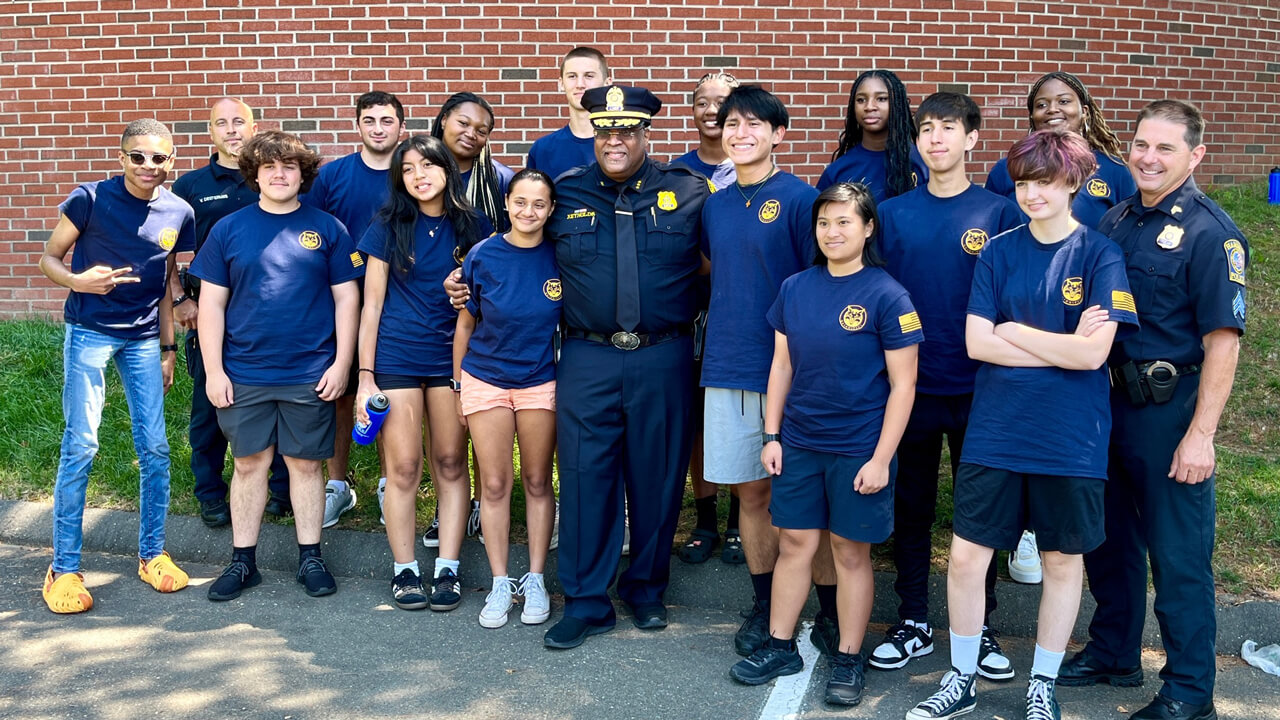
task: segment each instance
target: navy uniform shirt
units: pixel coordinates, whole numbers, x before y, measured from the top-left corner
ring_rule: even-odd
[[[208,165],[180,176],[172,185],[172,192],[189,203],[195,214],[195,225],[196,233],[195,248],[197,252],[207,238],[212,227],[220,220],[235,211],[258,202],[259,194],[250,188],[238,168],[227,168],[217,163],[218,154],[214,153]]]
[[[577,138],[567,124],[562,128],[544,136],[535,141],[529,151],[526,167],[540,170],[548,174],[553,180],[571,169],[587,166],[595,162],[594,145],[594,137]]]
[[[878,151],[868,150],[860,144],[851,148],[843,155],[834,161],[825,169],[816,185],[819,192],[839,182],[863,183],[867,185],[877,203],[884,201],[888,196],[889,190],[887,184],[887,151],[882,150]],[[910,148],[910,162],[914,187],[924,186],[928,180],[928,171],[914,143]]]
[[[926,185],[883,202],[878,211],[881,223],[880,250],[890,274],[907,289],[929,336],[920,349],[916,391],[927,394],[950,396],[972,393],[979,363],[968,357],[965,341],[966,311],[977,257],[989,239],[1022,224],[1017,207],[1007,199],[972,184],[963,193],[945,198],[934,197]]]
[[[1246,314],[1245,273],[1249,259],[1248,243],[1230,217],[1189,179],[1154,208],[1144,208],[1137,193],[1104,215],[1099,229],[1113,238],[1124,252],[1127,274],[1137,307],[1142,329],[1116,345],[1111,357],[1111,364],[1165,360],[1181,366],[1203,362],[1202,337],[1217,329],[1234,328],[1243,333]]]
[[[614,206],[620,192],[630,195],[639,266],[640,319],[635,333],[667,332],[692,322],[697,311],[696,275],[701,263],[699,244],[701,206],[711,194],[706,180],[685,167],[646,161],[624,184],[605,177],[597,164],[569,172],[556,182],[557,202],[546,228],[556,246],[556,258],[561,271],[564,319],[569,328],[609,335],[620,330],[616,320],[617,279],[616,226]]]
[[[1085,183],[1072,202],[1072,216],[1081,223],[1098,230],[1103,214],[1137,191],[1132,175],[1126,166],[1102,152],[1093,150],[1099,168]],[[1001,158],[992,169],[985,184],[987,190],[1007,197],[1016,203],[1016,189],[1007,169],[1007,159]],[[1023,215],[1024,222],[1028,219]]]

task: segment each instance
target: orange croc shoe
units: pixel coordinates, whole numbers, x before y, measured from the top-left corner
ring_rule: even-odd
[[[51,565],[47,572],[42,592],[44,600],[50,611],[60,614],[71,614],[85,612],[93,607],[93,598],[85,587],[82,573],[62,573],[55,580]]]
[[[176,592],[186,587],[189,579],[188,575],[174,564],[167,552],[162,552],[162,554],[148,561],[143,561],[140,557],[138,573],[139,577],[158,591],[164,593]]]

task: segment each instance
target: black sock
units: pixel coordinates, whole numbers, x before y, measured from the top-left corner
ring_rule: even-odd
[[[770,607],[771,595],[771,588],[773,576],[773,572],[771,572],[750,575],[753,588],[755,595],[755,602],[761,609],[768,610]]]
[[[829,585],[815,584],[819,605],[818,613],[833,619],[837,617],[837,585]]]
[[[731,493],[729,509],[726,525],[727,531],[731,530],[735,531],[739,529],[739,511],[740,503],[737,495]]]
[[[321,553],[319,544],[306,544],[298,543],[299,555],[299,562],[300,564],[309,557],[320,557]]]
[[[713,494],[707,497],[695,499],[696,519],[696,528],[703,530],[707,530],[713,533],[717,532],[718,521],[717,514],[717,496]]]
[[[794,638],[790,639],[780,639],[770,635],[767,642],[771,647],[782,650],[795,652],[796,646]]]
[[[244,562],[251,570],[256,568],[256,544],[248,547],[233,547],[233,553],[232,562]]]

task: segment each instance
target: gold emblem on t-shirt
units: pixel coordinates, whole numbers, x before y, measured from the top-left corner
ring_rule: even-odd
[[[862,306],[856,305],[848,305],[841,313],[839,319],[840,326],[847,331],[854,332],[861,330],[865,326],[866,320],[866,311]]]
[[[1110,189],[1107,183],[1100,178],[1092,178],[1087,184],[1086,189],[1090,196],[1101,198],[1110,196]]]
[[[560,279],[556,278],[552,278],[547,280],[544,284],[542,289],[544,296],[553,301],[557,301],[561,300],[562,294],[562,287]]]
[[[985,230],[978,228],[974,228],[966,231],[961,237],[962,246],[966,253],[973,255],[977,255],[985,246],[989,238],[988,234]]]
[[[299,242],[302,247],[309,250],[317,250],[321,245],[321,236],[317,232],[308,230],[303,232],[299,236]]]
[[[1080,305],[1083,299],[1083,289],[1082,278],[1078,277],[1073,277],[1065,279],[1061,287],[1064,305],[1072,306],[1076,306]]]
[[[759,210],[758,217],[761,222],[767,224],[772,222],[779,216],[781,208],[780,202],[775,199],[770,199],[763,204]]]
[[[176,243],[178,237],[178,233],[177,229],[171,228],[164,228],[159,235],[159,245],[165,250],[172,250]]]

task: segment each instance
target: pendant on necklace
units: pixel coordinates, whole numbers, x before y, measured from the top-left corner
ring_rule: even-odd
[[[751,201],[749,199],[746,203],[745,207],[749,209],[751,205]]]
[[[435,229],[433,229],[429,231],[429,237],[432,237],[432,239],[435,235]]]

